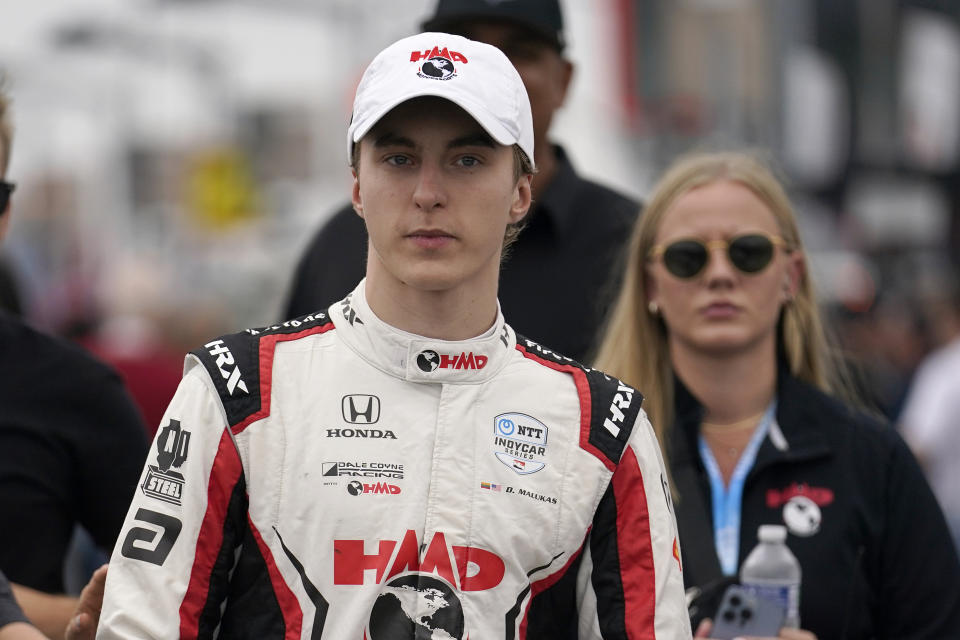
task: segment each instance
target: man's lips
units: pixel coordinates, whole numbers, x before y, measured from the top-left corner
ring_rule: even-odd
[[[404,236],[419,247],[433,249],[445,246],[455,240],[455,236],[445,231],[437,229],[418,229]]]

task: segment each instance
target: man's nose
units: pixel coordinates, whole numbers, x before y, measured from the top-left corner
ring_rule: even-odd
[[[431,211],[436,208],[446,206],[447,198],[443,178],[442,169],[436,163],[425,162],[421,165],[418,175],[418,179],[414,194],[414,201],[418,208],[425,211]]]

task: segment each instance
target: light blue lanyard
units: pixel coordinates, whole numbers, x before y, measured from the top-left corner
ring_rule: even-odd
[[[729,485],[725,487],[719,467],[708,445],[701,434],[698,440],[700,454],[706,468],[711,486],[714,535],[715,544],[722,571],[728,577],[736,574],[738,562],[742,499],[745,480],[755,461],[757,453],[769,430],[775,414],[776,404],[775,399],[764,413],[749,443],[740,458],[731,477]]]

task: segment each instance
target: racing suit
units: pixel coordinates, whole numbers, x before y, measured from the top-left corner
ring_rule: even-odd
[[[689,638],[676,527],[659,449],[636,390],[516,336],[499,313],[493,329],[470,341],[425,339],[387,326],[369,311],[362,282],[352,294],[323,313],[214,340],[187,357],[184,379],[163,419],[111,561],[98,638],[288,638],[392,640],[407,638],[539,639],[588,638]]]

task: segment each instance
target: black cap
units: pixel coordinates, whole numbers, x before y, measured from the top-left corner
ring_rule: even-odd
[[[444,31],[451,24],[472,20],[501,20],[515,23],[531,29],[542,36],[559,50],[564,49],[563,22],[559,0],[438,0],[433,16],[426,19],[422,24],[424,31]]]

